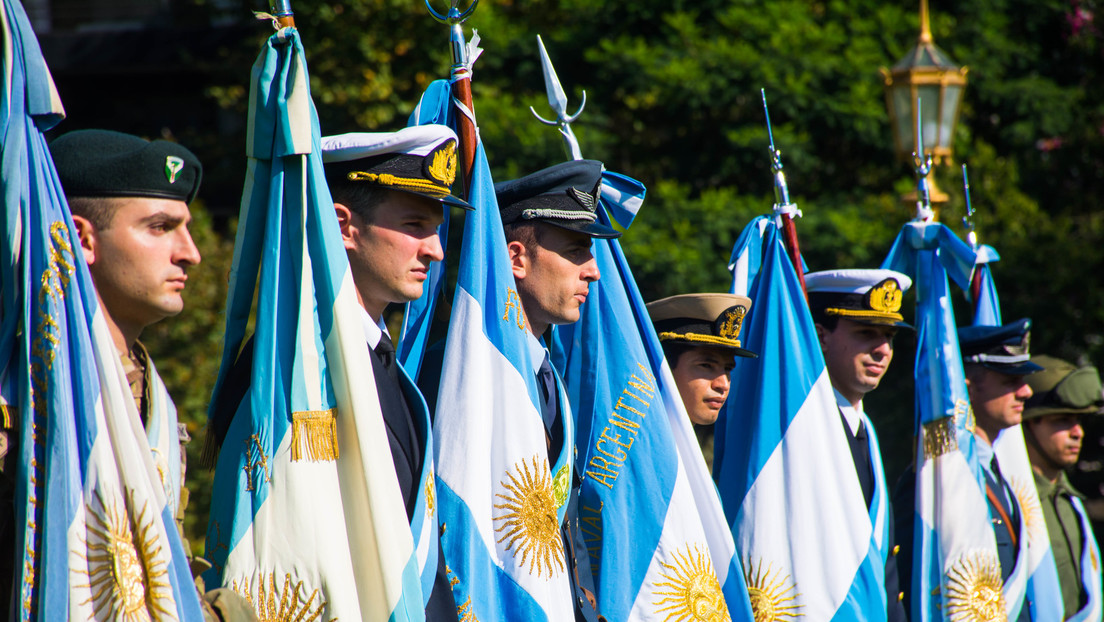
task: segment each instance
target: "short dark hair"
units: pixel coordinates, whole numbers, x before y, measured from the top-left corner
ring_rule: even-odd
[[[377,185],[361,181],[352,181],[347,178],[348,163],[339,163],[335,165],[326,165],[325,170],[327,182],[333,202],[343,204],[367,223],[372,223],[377,208],[384,203],[392,191]]]
[[[107,229],[111,226],[115,212],[115,202],[120,199],[113,197],[72,197],[67,199],[71,213],[75,216],[79,216],[89,221],[97,231],[102,231]]]
[[[661,346],[668,364],[672,370],[677,367],[679,358],[685,353],[698,346],[681,343],[663,341]]]
[[[507,243],[514,242],[519,242],[529,249],[540,246],[544,239],[545,224],[534,222],[521,222],[519,223],[512,223],[504,225],[504,232]]]
[[[828,315],[822,312],[812,311],[814,324],[818,324],[820,325],[829,332],[834,332],[838,326],[839,320],[839,316],[833,315]]]

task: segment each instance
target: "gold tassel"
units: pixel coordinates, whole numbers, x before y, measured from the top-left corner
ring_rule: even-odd
[[[3,429],[14,429],[18,424],[18,410],[14,405],[6,404],[0,404],[0,426]]]
[[[298,461],[304,459],[304,450],[308,460],[315,461],[335,461],[339,455],[337,440],[336,417],[337,411],[336,407],[323,411],[309,411],[293,412],[292,419],[291,460]]]

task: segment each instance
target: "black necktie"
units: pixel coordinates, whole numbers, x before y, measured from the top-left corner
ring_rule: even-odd
[[[556,404],[555,402],[556,390],[555,380],[548,354],[546,353],[537,374],[538,383],[540,387],[542,395],[541,412],[546,430],[551,430],[556,416]]]
[[[392,379],[397,381],[397,371],[395,367],[395,349],[387,333],[383,332],[380,340],[374,350],[379,357],[384,367],[388,374]]]

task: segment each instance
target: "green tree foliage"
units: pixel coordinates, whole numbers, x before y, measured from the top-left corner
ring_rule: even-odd
[[[769,96],[776,143],[782,151],[792,197],[805,214],[796,223],[809,269],[878,266],[913,209],[899,200],[913,185],[909,166],[894,159],[879,67],[890,67],[917,41],[919,2],[862,0],[644,0],[617,3],[598,0],[482,0],[464,31],[479,30],[485,52],[474,67],[473,89],[480,130],[497,179],[507,179],[564,159],[557,132],[532,120],[528,106],[549,117],[534,37],[541,33],[574,109],[586,89],[587,109],[574,127],[585,154],[648,185],[649,200],[622,242],[646,299],[695,290],[726,290],[729,251],[744,224],[774,203],[759,88]],[[1073,358],[1104,360],[1104,294],[1099,273],[1104,266],[1104,216],[1096,204],[1104,194],[1104,65],[1099,0],[934,0],[931,27],[936,43],[971,71],[956,135],[956,158],[969,164],[978,236],[1003,256],[994,268],[1006,318],[1033,316],[1035,349]],[[405,0],[295,0],[294,7],[308,57],[312,89],[325,133],[389,130],[404,125],[422,90],[433,79],[448,77],[448,28],[431,20],[421,2]],[[213,236],[204,239],[205,261],[189,284],[188,310],[148,336],[190,426],[198,430],[218,361],[228,244]],[[901,336],[892,374],[867,407],[880,416],[887,455],[907,457],[912,424],[911,337]],[[952,197],[941,209],[941,220],[960,232],[964,207],[958,166],[938,168],[937,180]],[[230,109],[244,110],[244,89],[222,88],[210,94]],[[969,320],[967,303],[959,298],[959,323]]]

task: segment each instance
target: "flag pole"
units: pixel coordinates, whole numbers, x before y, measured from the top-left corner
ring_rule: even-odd
[[[964,193],[966,205],[966,214],[963,218],[963,224],[967,232],[967,240],[971,247],[976,252],[978,249],[978,241],[973,218],[975,211],[971,203],[970,192],[967,169],[965,162],[962,166]],[[975,270],[972,276],[970,288],[970,295],[973,306],[973,311],[976,314],[981,292],[982,278],[982,270]]]
[[[460,161],[465,199],[469,195],[471,178],[477,142],[477,136],[471,87],[471,64],[475,58],[469,58],[469,48],[465,40],[462,25],[474,11],[480,0],[474,0],[463,12],[458,9],[459,0],[451,0],[451,5],[447,15],[442,15],[435,10],[431,4],[431,0],[425,0],[425,4],[431,15],[437,21],[450,26],[450,46],[452,55],[451,78],[453,103],[459,116],[457,125],[460,143]]]
[[[796,205],[791,202],[781,160],[781,152],[775,147],[767,100],[765,94],[765,89],[761,89],[761,94],[768,133],[772,172],[774,177],[774,189],[776,200],[773,211],[781,219],[781,230],[787,253],[791,260],[803,292],[807,295],[803,267],[795,225],[793,221],[793,215],[801,215]]]
[[[290,0],[273,0],[272,9],[277,22],[281,28],[295,26],[293,13],[290,6]]]
[[[531,105],[530,109],[533,115],[543,124],[557,127],[563,137],[565,149],[569,158],[576,160],[582,160],[581,150],[578,141],[571,128],[571,123],[577,119],[585,107],[586,99],[586,91],[582,91],[582,101],[577,112],[573,115],[567,114],[567,98],[540,36],[536,35],[539,49],[547,96],[550,106],[556,114],[556,121],[545,119],[538,114]]]

